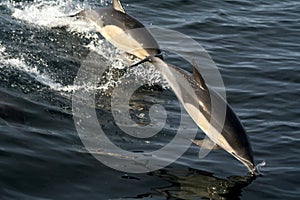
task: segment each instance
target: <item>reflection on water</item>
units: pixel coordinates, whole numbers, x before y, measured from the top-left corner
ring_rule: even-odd
[[[135,198],[156,197],[156,196],[163,197],[166,199],[197,199],[201,198],[206,199],[218,199],[223,200],[228,199],[232,200],[239,199],[242,195],[242,189],[246,187],[256,178],[250,175],[244,176],[231,176],[225,179],[216,177],[212,173],[204,171],[197,170],[189,168],[188,170],[169,170],[165,169],[150,173],[148,175],[157,177],[171,184],[164,187],[151,188],[156,192],[154,193],[142,194],[135,197]]]

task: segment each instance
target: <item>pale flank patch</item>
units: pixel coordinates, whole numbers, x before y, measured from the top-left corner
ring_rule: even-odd
[[[143,59],[148,56],[149,56],[149,53],[144,49],[140,43],[133,38],[127,33],[122,29],[116,26],[112,25],[107,25],[106,27],[96,29],[104,36],[102,37],[104,37],[115,46],[120,49],[131,54],[132,54],[141,59]]]

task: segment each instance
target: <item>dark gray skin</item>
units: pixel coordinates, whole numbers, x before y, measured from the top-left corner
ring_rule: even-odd
[[[148,61],[152,57],[158,57],[162,59],[162,54],[156,41],[152,35],[146,27],[141,23],[137,20],[126,13],[125,12],[118,1],[114,1],[112,6],[103,8],[91,9],[83,10],[75,16],[82,16],[85,20],[92,21],[101,27],[114,26],[119,28],[136,40],[139,44],[143,44],[144,47],[143,50],[146,50],[147,54],[145,58],[138,55],[132,54],[135,56],[143,60]],[[115,7],[116,5],[121,7]]]

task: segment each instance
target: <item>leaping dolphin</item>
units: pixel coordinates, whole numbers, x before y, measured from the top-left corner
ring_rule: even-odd
[[[170,86],[189,114],[194,121],[209,138],[209,141],[203,142],[203,140],[192,140],[197,145],[203,147],[202,145],[213,145],[204,147],[210,149],[215,149],[219,147],[223,149],[245,165],[252,174],[259,175],[254,165],[252,149],[249,139],[243,126],[239,119],[230,106],[219,94],[212,89],[208,88],[203,78],[199,72],[197,66],[193,66],[193,75],[181,69],[166,63],[158,58],[153,58],[152,62],[167,80]],[[195,95],[191,95],[191,93],[184,88],[185,84],[178,84],[171,80],[173,75],[178,77],[177,72],[188,82],[189,88],[192,88]],[[216,109],[217,113],[212,114],[212,97],[214,100],[214,106],[218,107],[224,105],[226,106],[226,114],[224,124],[220,124],[219,117],[223,114],[223,110]],[[213,147],[216,143],[218,147]]]
[[[165,63],[162,59],[161,55],[161,51],[158,44],[151,34],[142,23],[132,17],[125,12],[119,0],[113,0],[112,7],[101,8],[94,10],[90,9],[79,12],[76,16],[81,16],[95,26],[97,31],[99,31],[101,35],[118,48],[143,60],[137,64],[147,61],[151,61],[160,71],[164,75],[172,89],[188,113],[196,123],[211,140],[246,166],[251,173],[257,175],[258,173],[256,170],[253,159],[252,148],[245,130],[239,119],[228,104],[213,90],[208,88],[204,80],[195,66],[193,76],[183,70]],[[175,81],[168,80],[168,73],[166,73],[171,71],[181,74],[187,80],[190,87],[194,90],[196,97],[193,101],[188,99],[189,95],[185,88],[180,88],[180,84],[176,84]],[[211,111],[211,98],[214,98],[218,104],[226,105],[226,115],[223,129],[216,118],[213,118]],[[211,120],[214,120],[212,131],[209,130]],[[197,145],[201,146],[202,142],[198,141],[194,141]],[[141,29],[137,32],[129,30]],[[191,101],[193,106],[188,106]],[[153,48],[144,48],[143,46],[149,47]],[[124,37],[119,37],[121,35]]]
[[[144,25],[140,22],[126,13],[124,9],[119,0],[113,0],[112,6],[102,8],[92,9],[86,9],[81,11],[73,16],[80,16],[94,26],[96,30],[106,39],[112,44],[118,48],[142,60],[142,61],[134,65],[136,65],[149,60],[153,57],[160,57],[162,60],[162,53],[156,41],[152,35]],[[139,30],[137,31],[130,31],[132,30]],[[150,47],[152,48],[143,48],[145,47]]]

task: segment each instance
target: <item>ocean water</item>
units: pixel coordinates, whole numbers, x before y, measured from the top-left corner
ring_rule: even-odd
[[[298,199],[300,195],[300,148],[300,104],[298,99],[300,91],[300,11],[300,2],[295,0],[279,1],[256,0],[196,1],[187,0],[145,1],[135,1],[127,0],[122,2],[126,11],[147,26],[155,26],[180,32],[192,38],[205,48],[216,64],[222,76],[226,89],[228,101],[244,125],[252,145],[255,164],[266,163],[260,170],[261,176],[254,178],[250,177],[246,168],[229,154],[221,150],[214,151],[201,160],[198,156],[199,147],[193,145],[174,163],[159,170],[147,173],[127,173],[110,168],[96,159],[92,154],[104,154],[100,148],[89,154],[84,146],[77,131],[72,108],[73,94],[80,90],[97,91],[95,104],[90,106],[96,109],[99,123],[106,134],[118,146],[129,151],[150,153],[168,144],[176,134],[182,114],[177,98],[151,66],[140,66],[134,69],[126,70],[129,61],[120,50],[116,49],[95,32],[89,24],[78,19],[65,16],[85,7],[101,7],[110,5],[104,1],[87,1],[49,0],[23,1],[1,0],[0,5],[0,187],[0,199],[273,199]],[[115,124],[110,103],[114,88],[120,84],[119,76],[131,77],[133,74],[144,78],[146,83],[134,93],[130,101],[130,116],[141,126],[151,123],[149,109],[154,104],[161,104],[168,113],[166,123],[161,131],[151,138],[139,139],[127,135]],[[87,81],[77,85],[76,79],[83,63],[87,63],[92,51],[101,56],[95,61],[109,68],[96,86]],[[175,55],[165,52],[165,57],[170,63],[191,72],[190,66]],[[180,48],[180,42],[168,42],[169,48]],[[183,50],[191,53],[197,50],[192,47]],[[119,155],[106,153],[108,157],[114,157]],[[202,135],[201,129],[197,135]]]

